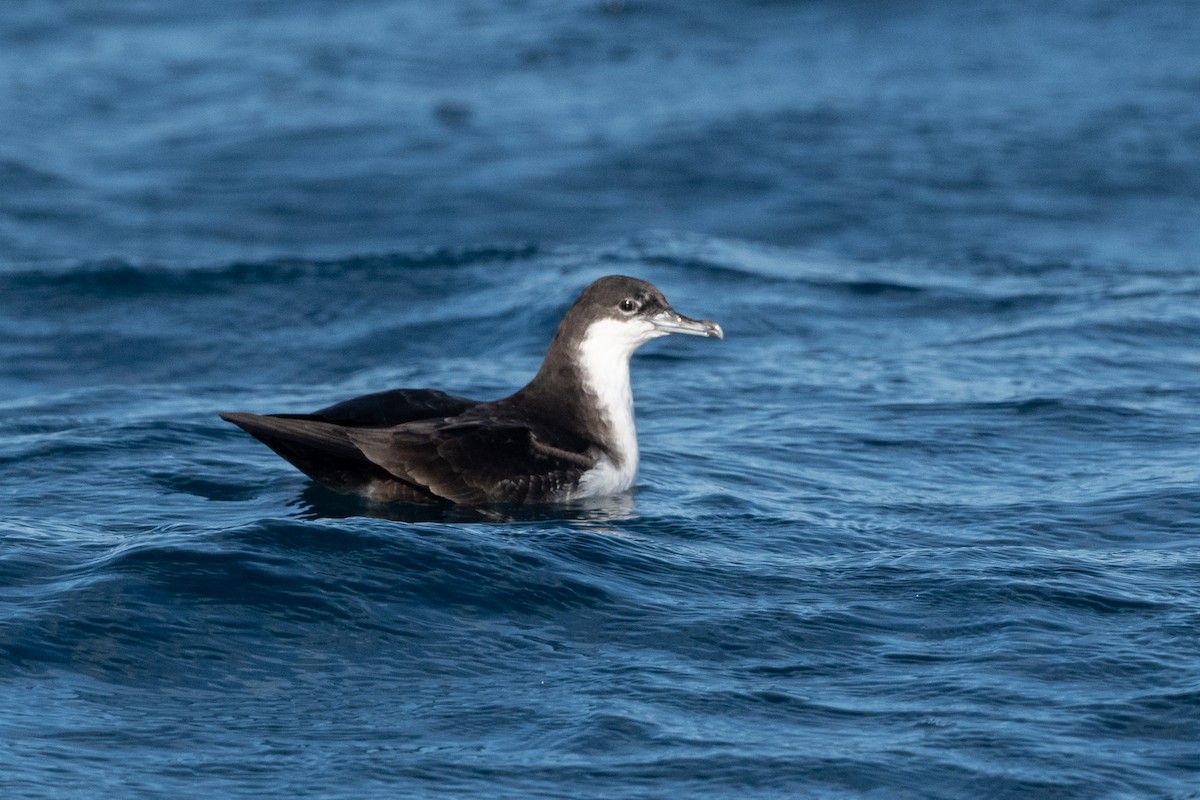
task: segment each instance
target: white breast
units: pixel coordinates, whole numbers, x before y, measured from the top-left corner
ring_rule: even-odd
[[[630,383],[629,362],[632,353],[653,335],[648,326],[631,321],[603,320],[591,325],[578,350],[579,362],[586,389],[595,397],[614,437],[620,464],[603,455],[598,464],[584,475],[574,498],[620,493],[631,487],[637,472],[639,453],[633,413],[633,402]]]

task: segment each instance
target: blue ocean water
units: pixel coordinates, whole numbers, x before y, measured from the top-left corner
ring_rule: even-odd
[[[444,797],[1200,798],[1200,26],[1193,3],[673,2],[95,2],[9,2],[0,11],[0,795],[6,798],[217,797]],[[304,411],[375,389],[424,385],[484,398],[505,395],[532,377],[561,313],[589,280],[614,272],[652,279],[682,313],[721,321],[727,340],[657,340],[633,360],[643,466],[634,493],[587,504],[486,514],[373,507],[326,492],[216,415],[217,410]]]

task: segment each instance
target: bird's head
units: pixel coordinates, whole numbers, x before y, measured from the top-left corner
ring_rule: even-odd
[[[678,333],[723,339],[723,330],[717,322],[687,318],[675,311],[658,288],[644,280],[623,276],[608,276],[591,283],[583,292],[568,313],[563,326],[569,326],[593,347],[600,347],[626,358],[647,341],[670,334]]]

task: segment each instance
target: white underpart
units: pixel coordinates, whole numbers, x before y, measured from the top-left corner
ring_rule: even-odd
[[[606,319],[592,323],[578,348],[579,363],[586,389],[596,397],[600,411],[606,418],[616,442],[617,462],[602,454],[597,465],[584,474],[573,497],[577,498],[613,494],[627,491],[632,485],[637,471],[639,455],[630,382],[629,361],[635,350],[647,341],[666,334],[643,319],[628,320]]]

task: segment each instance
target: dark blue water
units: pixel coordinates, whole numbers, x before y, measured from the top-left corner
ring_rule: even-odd
[[[386,2],[17,2],[0,8],[0,793],[4,798],[453,797],[1200,798],[1200,14],[1191,2],[948,3]],[[321,491],[215,411],[304,411],[375,389],[418,385],[495,398],[528,381],[562,312],[588,280],[613,272],[654,280],[681,312],[721,321],[727,341],[655,341],[633,361],[643,465],[634,493],[585,505],[493,515],[370,507]]]

